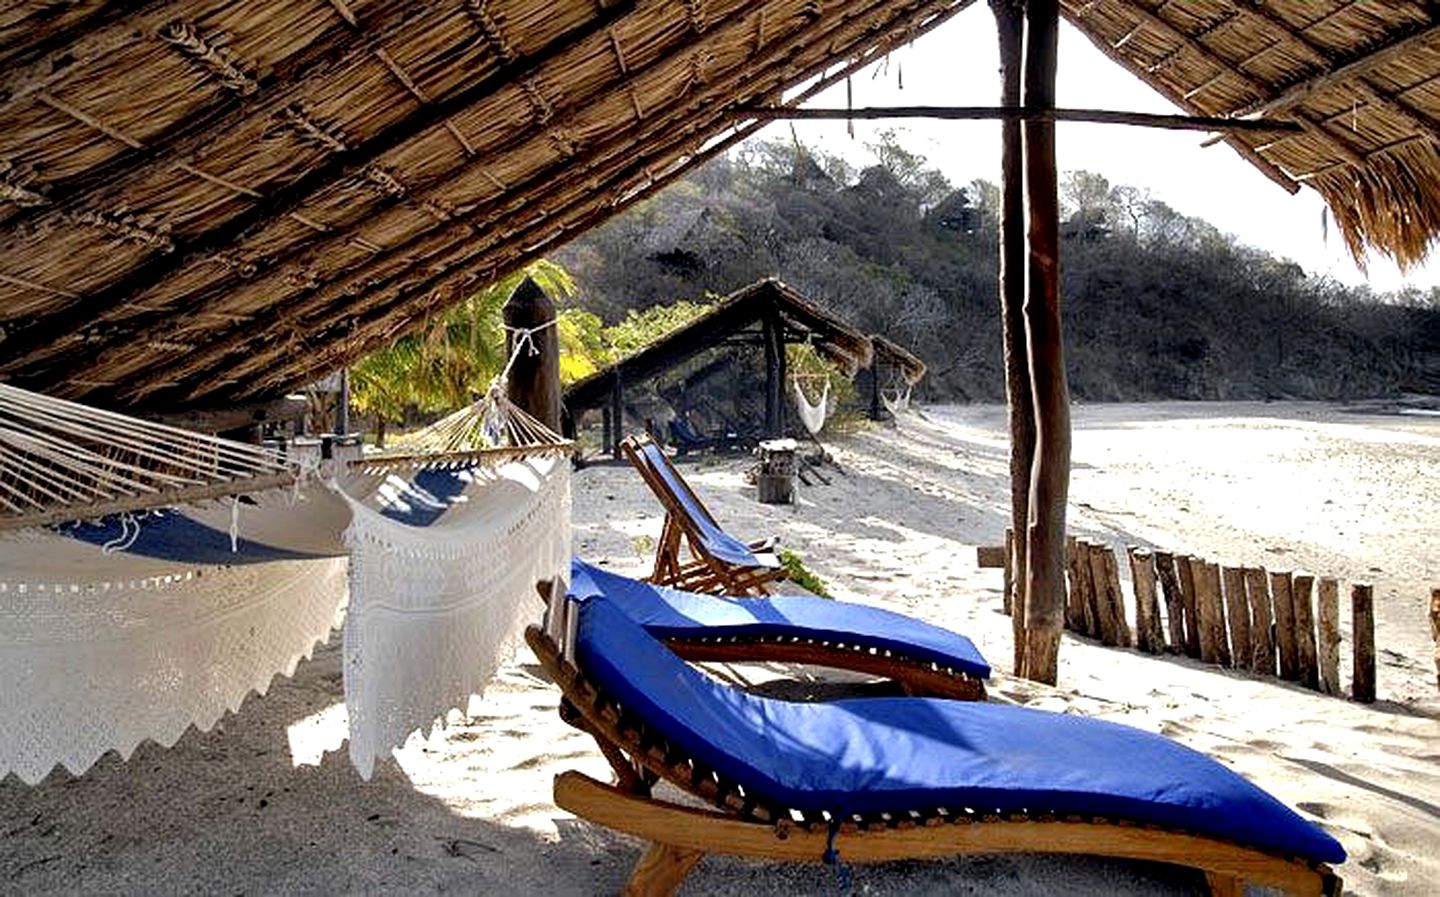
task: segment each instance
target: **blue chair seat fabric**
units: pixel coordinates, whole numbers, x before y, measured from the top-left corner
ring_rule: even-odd
[[[569,595],[579,601],[603,595],[658,640],[683,639],[720,635],[745,638],[798,637],[884,649],[918,661],[935,663],[980,679],[989,678],[991,668],[971,641],[963,635],[896,613],[868,606],[808,596],[775,596],[764,598],[731,598],[703,595],[635,580],[601,569],[577,558],[572,561]]]
[[[727,533],[716,524],[706,509],[700,505],[686,483],[678,478],[660,446],[652,442],[646,442],[641,447],[641,453],[647,463],[664,482],[669,492],[674,496],[696,528],[708,553],[715,558],[730,565],[744,567],[778,567],[778,560],[769,556],[764,557],[758,556],[744,543]]]
[[[1126,819],[1190,831],[1312,861],[1341,862],[1345,855],[1338,842],[1269,795],[1211,759],[1160,736],[1102,721],[1011,706],[921,698],[868,698],[818,704],[792,703],[738,691],[708,678],[679,659],[608,599],[598,598],[582,604],[575,657],[590,680],[691,757],[764,799],[793,809],[840,814],[905,811],[939,807],[985,811],[1072,814]]]

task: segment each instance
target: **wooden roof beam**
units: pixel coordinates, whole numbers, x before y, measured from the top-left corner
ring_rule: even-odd
[[[375,290],[407,276],[413,268],[431,269],[442,264],[445,271],[458,267],[471,268],[486,244],[477,242],[473,228],[444,239],[440,248],[422,256],[413,240],[391,250],[418,256],[411,265],[387,277]],[[543,172],[525,185],[525,192],[518,197],[501,197],[502,206],[488,205],[476,209],[456,226],[472,220],[480,224],[513,214],[516,208],[525,205],[527,195],[549,188],[555,172]],[[723,104],[733,89],[744,86],[745,79],[756,69],[755,59],[731,69],[725,81],[707,85],[705,104],[714,103],[722,118],[728,117]],[[323,287],[316,300],[309,300],[295,309],[299,315],[328,317],[338,303],[351,304],[356,300],[347,294],[342,281]],[[223,363],[230,352],[240,348],[254,336],[253,332],[231,334],[211,343],[213,349],[205,349],[196,360],[208,366]],[[837,15],[823,32],[805,45],[814,53],[823,52],[822,44],[834,33],[839,33],[852,43],[867,32],[862,25]],[[927,30],[969,3],[959,3],[948,7],[932,2],[911,3],[905,14],[914,15],[916,9],[939,14],[925,24]],[[647,133],[664,133],[685,117],[685,107],[672,107],[667,114],[649,122]],[[769,57],[780,61],[789,56],[791,47],[777,43],[769,49]],[[362,284],[367,276],[362,269],[349,281]],[[875,54],[867,54],[857,65],[871,62]],[[716,34],[718,23],[711,22],[708,31]],[[766,95],[766,88],[753,91],[757,95]],[[186,374],[204,374],[193,369]],[[835,83],[833,78],[822,83]],[[805,96],[813,95],[808,89]]]
[[[1227,131],[1255,131],[1268,133],[1305,132],[1304,124],[1289,120],[1263,119],[1236,119],[1211,116],[1156,114],[1119,111],[1065,108],[1031,110],[1020,107],[966,106],[962,107],[911,106],[843,108],[806,108],[745,106],[738,109],[736,113],[773,120],[874,120],[919,118],[941,120],[981,120],[1064,121],[1126,125],[1176,130]]]

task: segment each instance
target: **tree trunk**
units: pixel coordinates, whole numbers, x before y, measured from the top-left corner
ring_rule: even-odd
[[[1026,643],[1024,661],[1026,678],[1051,684],[1056,683],[1064,601],[1063,556],[1070,462],[1070,422],[1068,389],[1063,357],[1059,286],[1059,204],[1053,121],[1026,121],[1022,127],[1028,213],[1028,262],[1025,313],[1031,387],[1035,402],[1036,444],[1030,487],[1025,605]],[[1058,33],[1058,0],[1030,0],[1027,11],[1024,105],[1035,110],[1054,107]]]
[[[1007,119],[1002,125],[999,291],[1010,438],[1011,528],[1016,535],[1011,544],[1012,594],[1005,599],[1012,608],[1012,627],[1015,647],[1014,668],[1017,675],[1023,674],[1025,642],[1024,593],[1027,581],[1027,526],[1031,468],[1035,445],[1034,405],[1031,392],[1023,307],[1025,291],[1025,209],[1020,121]],[[1011,0],[990,0],[998,28],[1002,86],[1001,104],[1008,107],[1020,105],[1024,22],[1022,8]]]

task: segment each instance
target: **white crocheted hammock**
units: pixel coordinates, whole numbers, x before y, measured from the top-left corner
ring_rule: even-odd
[[[467,445],[456,436],[446,454],[332,470],[328,488],[273,452],[137,421],[8,388],[0,389],[0,511],[13,525],[0,528],[0,720],[0,778],[12,771],[28,784],[38,782],[58,763],[78,775],[111,748],[127,756],[142,739],[169,745],[191,724],[205,730],[253,690],[262,693],[327,636],[346,600],[346,545],[356,546],[346,641],[347,696],[352,694],[352,754],[364,774],[408,734],[479,691],[520,629],[515,617],[534,585],[569,564],[568,444],[493,393],[464,414],[498,423],[497,441]],[[371,628],[393,610],[397,595],[410,623]],[[413,713],[395,712],[385,695],[413,703]],[[105,451],[105,438],[126,440],[124,452]],[[98,510],[108,517],[48,525]]]
[[[798,377],[792,381],[797,411],[802,424],[810,434],[817,435],[821,432],[828,417],[828,403],[830,386],[828,376],[824,381],[821,395],[816,404],[811,404],[800,384]]]
[[[912,390],[912,385],[906,384],[903,390],[897,388],[892,390],[881,390],[881,401],[893,417],[909,409]]]

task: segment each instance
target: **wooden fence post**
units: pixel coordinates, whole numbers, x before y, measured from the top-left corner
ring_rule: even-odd
[[[1106,549],[1099,545],[1091,545],[1087,543],[1088,556],[1087,558],[1092,586],[1094,616],[1102,643],[1109,646],[1116,646],[1120,644],[1118,631],[1115,624],[1109,587],[1108,573],[1105,560]]]
[[[1177,653],[1183,653],[1185,644],[1185,636],[1181,595],[1174,557],[1168,552],[1156,551],[1154,556],[1158,575],[1163,591],[1166,608],[1168,635],[1168,650]]]
[[[1253,664],[1250,630],[1250,611],[1243,571],[1240,567],[1223,566],[1221,572],[1233,665],[1241,669],[1251,669]]]
[[[1297,681],[1299,677],[1298,647],[1296,642],[1295,619],[1291,574],[1287,572],[1273,572],[1269,572],[1275,623],[1275,634],[1279,650],[1279,677],[1289,681]]]
[[[1352,700],[1364,703],[1373,703],[1376,698],[1376,663],[1374,643],[1373,588],[1370,584],[1357,583],[1352,585],[1352,618],[1354,661],[1352,685]]]
[[[1106,612],[1111,618],[1118,646],[1128,648],[1133,646],[1133,640],[1125,612],[1123,592],[1119,576],[1118,560],[1114,549],[1105,545],[1101,550],[1106,577]]]
[[[1230,652],[1225,636],[1225,620],[1222,601],[1219,569],[1217,565],[1198,558],[1192,565],[1194,574],[1196,594],[1196,608],[1202,662],[1230,666]]]
[[[1156,571],[1151,553],[1133,545],[1126,548],[1131,568],[1133,586],[1136,602],[1136,645],[1140,650],[1150,654],[1159,654],[1164,648],[1165,644],[1156,592]]]
[[[1252,671],[1264,675],[1274,675],[1276,670],[1275,649],[1273,637],[1273,606],[1266,573],[1262,568],[1246,567],[1244,571],[1251,613]]]
[[[1336,695],[1340,693],[1338,665],[1340,640],[1339,627],[1338,581],[1332,577],[1321,577],[1318,588],[1318,659],[1320,688],[1325,694]]]
[[[1197,563],[1196,559],[1182,555],[1175,558],[1179,578],[1181,602],[1185,625],[1185,652],[1187,656],[1198,658],[1202,655],[1197,612],[1194,569]]]
[[[1318,690],[1317,648],[1315,632],[1313,605],[1314,577],[1307,574],[1297,574],[1293,580],[1292,595],[1294,611],[1299,679],[1306,687]]]
[[[1069,576],[1069,587],[1065,612],[1066,628],[1078,633],[1088,634],[1086,627],[1085,605],[1089,575],[1084,553],[1075,536],[1067,537],[1066,565]]]

